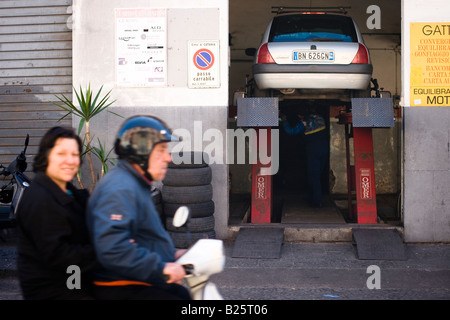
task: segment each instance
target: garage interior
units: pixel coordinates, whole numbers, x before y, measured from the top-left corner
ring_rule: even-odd
[[[393,98],[395,119],[395,126],[391,128],[373,128],[373,135],[378,223],[394,225],[402,225],[402,218],[400,205],[401,183],[401,110],[399,106],[400,89],[401,25],[400,1],[377,1],[376,5],[380,8],[379,25],[375,27],[369,23],[374,17],[368,8],[373,2],[352,0],[342,1],[282,1],[251,1],[240,3],[230,0],[230,97],[229,128],[236,129],[236,95],[240,95],[251,76],[252,57],[245,55],[245,49],[252,47],[256,49],[267,24],[273,16],[272,6],[334,7],[342,5],[349,8],[347,14],[357,22],[369,50],[374,69],[373,76],[377,81],[383,94]],[[333,93],[316,95],[314,92],[299,96],[279,95],[279,111],[289,118],[295,117],[296,110],[304,108],[305,104],[314,105],[315,109],[326,119],[330,146],[329,161],[326,169],[322,174],[324,205],[320,208],[310,206],[307,199],[306,166],[302,136],[288,136],[280,127],[279,136],[280,165],[278,173],[273,177],[273,200],[271,222],[285,224],[342,224],[355,222],[355,217],[349,214],[347,198],[347,184],[345,130],[343,125],[338,123],[337,117],[341,110],[345,110],[350,104],[350,93],[338,94]],[[230,164],[230,211],[229,225],[250,223],[251,185],[251,165]],[[352,139],[350,139],[350,151],[352,148]]]

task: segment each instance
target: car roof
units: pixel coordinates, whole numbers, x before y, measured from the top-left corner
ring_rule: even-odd
[[[309,20],[311,23],[315,19],[324,21],[328,18],[337,22],[340,21],[348,25],[348,32],[355,33],[352,36],[353,41],[358,42],[356,41],[363,42],[362,37],[358,28],[355,22],[351,17],[344,14],[334,13],[327,13],[313,14],[301,12],[291,12],[287,13],[280,13],[274,16],[271,21],[267,27],[266,31],[267,35],[266,39],[270,39],[274,28],[278,28],[280,22],[276,20],[282,20],[288,17],[304,17],[305,22]],[[304,20],[300,19],[296,18],[298,20]]]
[[[345,17],[349,19],[353,19],[349,16],[344,14],[335,13],[319,12],[321,13],[313,12],[290,12],[286,13],[282,13],[276,14],[273,18],[281,17],[286,16],[300,15],[301,16],[336,16]]]

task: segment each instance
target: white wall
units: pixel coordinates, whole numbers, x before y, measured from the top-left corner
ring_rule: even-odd
[[[98,0],[94,1],[74,0],[73,26],[74,62],[75,66],[73,73],[74,86],[85,85],[90,82],[94,88],[103,85],[108,89],[114,88],[114,96],[117,100],[116,105],[125,106],[195,106],[228,105],[228,1],[218,0],[207,1],[203,0],[187,1],[165,0],[154,1],[134,0],[123,1],[117,0]],[[133,88],[115,87],[115,24],[114,9],[119,8],[168,8],[168,86],[163,88]],[[220,40],[220,69],[221,87],[216,89],[195,90],[187,88],[187,40]]]
[[[402,85],[404,112],[404,165],[403,176],[404,184],[403,188],[404,202],[404,223],[405,241],[410,242],[450,242],[450,152],[449,148],[450,140],[450,106],[434,107],[411,107],[410,94],[410,22],[442,22],[449,25],[450,19],[448,13],[450,9],[450,3],[446,0],[402,0]]]
[[[90,83],[92,88],[96,90],[103,84],[105,93],[112,88],[112,99],[117,99],[110,110],[126,117],[137,114],[151,114],[164,119],[172,129],[186,129],[193,135],[194,121],[201,121],[203,125],[203,132],[210,128],[218,129],[225,136],[227,125],[228,95],[228,0],[194,0],[190,1],[160,0],[149,1],[145,0],[98,0],[94,1],[74,0],[73,33],[73,86],[78,89],[80,85],[84,88]],[[115,8],[167,8],[167,87],[123,87],[117,85],[115,77],[116,49]],[[219,55],[215,60],[219,65],[220,87],[193,89],[188,87],[188,65],[191,61],[188,57],[188,40],[218,40],[220,44]],[[224,164],[213,164],[213,197],[216,207],[215,214],[217,237],[226,237],[228,217],[228,167]],[[93,122],[95,136],[106,141],[107,146],[112,146],[117,131],[123,120],[106,112]],[[78,122],[74,118],[74,125]]]

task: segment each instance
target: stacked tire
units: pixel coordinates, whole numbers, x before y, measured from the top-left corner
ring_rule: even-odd
[[[212,172],[208,162],[207,154],[199,152],[190,152],[187,154],[182,155],[182,159],[192,159],[175,165],[174,161],[170,163],[165,177],[161,191],[162,196],[163,210],[166,220],[166,227],[174,242],[177,248],[188,248],[194,241],[204,238],[215,238],[216,236],[214,229],[215,222],[214,217],[215,205],[212,199],[213,195],[212,182]],[[180,206],[188,206],[190,213],[188,225],[178,228],[174,227],[172,223],[175,212]],[[200,159],[203,160],[198,163],[193,160]]]
[[[163,210],[162,199],[161,191],[159,189],[152,185],[151,188],[151,193],[152,199],[156,209],[157,210],[162,223],[165,224],[165,218]]]

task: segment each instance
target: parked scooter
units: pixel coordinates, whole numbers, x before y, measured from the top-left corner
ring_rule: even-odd
[[[214,283],[208,281],[211,275],[219,273],[223,271],[225,262],[225,257],[223,245],[223,241],[216,239],[200,239],[182,256],[175,262],[182,264],[187,274],[185,278],[187,285],[194,300],[224,300]],[[173,219],[173,225],[178,228],[186,224],[188,231],[189,215],[189,209],[183,205],[176,212]]]
[[[0,223],[5,224],[14,224],[16,216],[15,215],[16,211],[21,199],[24,190],[31,184],[31,180],[24,173],[27,167],[26,157],[25,155],[29,140],[29,135],[27,134],[23,151],[6,167],[0,164],[0,176],[4,176],[3,182],[8,181],[7,177],[11,176],[9,182],[0,186]]]

